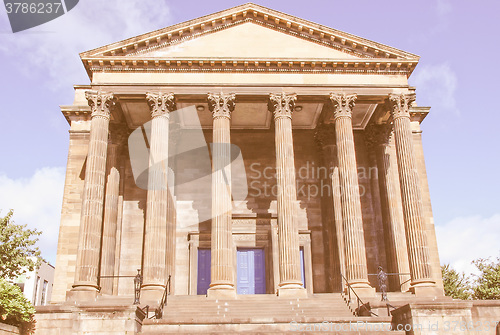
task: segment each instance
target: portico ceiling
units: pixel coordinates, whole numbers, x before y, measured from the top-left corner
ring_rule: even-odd
[[[272,115],[268,110],[267,102],[241,102],[236,104],[235,110],[232,112],[231,121],[231,129],[268,129],[271,127]],[[183,102],[177,103],[177,108],[180,118],[180,126],[183,128],[197,128],[199,123],[203,129],[207,129],[212,128],[213,119],[206,102],[194,102]],[[298,102],[292,120],[292,126],[296,129],[312,129],[316,128],[321,112],[329,109],[324,102]],[[120,99],[120,105],[128,125],[132,130],[151,120],[151,118],[148,105],[144,99]],[[361,103],[355,106],[353,110],[353,128],[358,129],[363,129],[375,110],[377,104]],[[182,111],[191,108],[196,111],[199,120],[193,120],[188,117],[183,117]],[[328,123],[332,122],[330,113],[325,113],[326,117],[325,122]]]

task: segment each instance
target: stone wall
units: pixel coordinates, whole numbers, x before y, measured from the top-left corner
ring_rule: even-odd
[[[5,324],[0,322],[0,335],[16,335],[20,334],[19,328],[11,325]]]
[[[411,303],[392,311],[393,318],[392,323],[393,329],[406,331],[407,335],[439,335],[452,334],[461,335],[474,334],[497,335],[500,333],[500,328],[498,324],[500,320],[500,301],[489,300],[483,301],[465,301],[461,300],[445,301],[434,301],[424,301]]]
[[[135,306],[129,305],[121,305],[120,302],[108,303],[99,301],[91,303],[77,305],[64,305],[42,306],[36,308],[37,311],[35,315],[36,323],[35,335],[80,335],[89,334],[116,335],[137,334],[141,329],[143,320],[145,316],[143,312]]]
[[[479,334],[500,335],[500,300],[475,300],[471,309],[472,317],[474,324],[481,328],[476,332]]]
[[[64,301],[66,297],[66,292],[71,288],[74,281],[80,224],[80,220],[85,169],[85,165],[88,147],[90,123],[86,121],[73,121],[71,127],[69,138],[69,148],[62,208],[54,278],[55,278],[51,301],[56,302]]]

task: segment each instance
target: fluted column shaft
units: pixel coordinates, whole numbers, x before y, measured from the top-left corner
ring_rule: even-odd
[[[105,194],[103,231],[101,259],[101,276],[110,276],[114,275],[117,224],[119,199],[120,179],[120,173],[117,166],[119,145],[111,142],[108,146],[108,157],[107,178]],[[107,294],[113,294],[113,278],[103,278],[100,280],[101,292]]]
[[[81,217],[80,228],[79,243],[75,276],[75,282],[73,286],[74,290],[85,290],[96,291],[98,288],[97,278],[98,274],[102,224],[107,151],[110,114],[110,109],[114,104],[114,100],[113,95],[99,92],[93,92],[87,91],[86,97],[91,108],[91,124],[89,144],[86,165]]]
[[[352,110],[357,95],[331,94],[330,98],[334,106],[334,115],[340,183],[341,187],[341,194],[342,216],[344,232],[344,241],[346,264],[346,278],[353,287],[369,287],[362,216],[354,141],[352,126]]]
[[[395,139],[398,162],[399,174],[402,196],[403,210],[408,248],[408,253],[410,265],[411,281],[411,286],[422,286],[435,284],[432,278],[429,251],[424,220],[421,189],[413,145],[409,108],[414,100],[414,95],[395,95],[391,94],[389,97],[392,107],[391,113],[393,118]]]
[[[209,94],[208,97],[210,110],[213,116],[213,135],[212,158],[213,173],[212,174],[212,223],[211,246],[211,277],[210,290],[227,290],[234,291],[234,256],[232,232],[231,164],[230,118],[234,107],[235,94]]]
[[[296,204],[297,200],[292,129],[292,112],[295,105],[296,95],[277,95],[271,94],[269,106],[274,115],[275,129],[276,163],[276,172],[278,189],[277,202],[278,228],[279,262],[279,273],[280,282],[277,289],[300,289],[302,284],[301,276],[298,225],[296,221]]]
[[[169,126],[169,113],[175,109],[174,97],[173,94],[156,94],[148,93],[146,97],[152,113],[149,162],[148,185],[144,247],[143,284],[143,288],[155,290],[162,290],[169,274],[166,273],[166,257],[167,243],[173,243],[172,239],[167,237],[167,225],[169,192],[168,187],[168,148]]]

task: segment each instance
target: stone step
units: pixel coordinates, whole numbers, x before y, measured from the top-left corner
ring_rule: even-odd
[[[236,333],[255,334],[279,333],[281,334],[303,332],[308,334],[325,333],[325,330],[315,332],[313,327],[331,327],[328,333],[349,334],[375,334],[379,335],[390,328],[391,317],[355,317],[340,294],[316,294],[306,298],[296,299],[285,299],[272,295],[259,295],[239,296],[233,300],[212,300],[202,296],[170,296],[164,309],[163,318],[159,320],[149,319],[144,321],[142,334],[169,334],[180,333],[199,334],[203,333],[224,334],[232,334]],[[405,332],[389,332],[398,335]],[[371,331],[367,331],[366,327],[372,327]],[[291,328],[296,325],[295,331]]]
[[[164,320],[149,320],[144,323],[141,334],[146,335],[173,334],[208,334],[233,334],[237,333],[242,334],[295,334],[299,333],[312,334],[322,334],[369,335],[391,334],[392,335],[404,335],[405,331],[389,331],[390,327],[390,322],[378,323],[368,323],[360,325],[346,322],[314,323],[294,323],[286,322],[260,323],[256,322],[250,323],[211,324],[205,323],[181,324],[176,325],[164,323]]]

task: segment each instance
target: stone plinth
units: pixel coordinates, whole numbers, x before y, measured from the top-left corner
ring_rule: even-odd
[[[91,303],[79,304],[75,305],[71,304],[62,304],[43,306],[37,306],[35,316],[36,324],[35,335],[58,335],[62,334],[67,335],[93,334],[98,335],[121,335],[136,334],[140,333],[145,315],[143,311],[136,306],[128,303],[134,299],[131,296],[126,304],[124,299],[117,298],[109,301],[98,300]]]
[[[427,301],[414,302],[401,307],[391,312],[393,319],[392,321],[393,329],[400,330],[405,330],[407,335],[443,335],[447,334],[456,335],[461,335],[476,334],[473,326],[475,323],[472,317],[471,310],[473,303],[472,301],[459,301],[441,302],[429,300]]]

